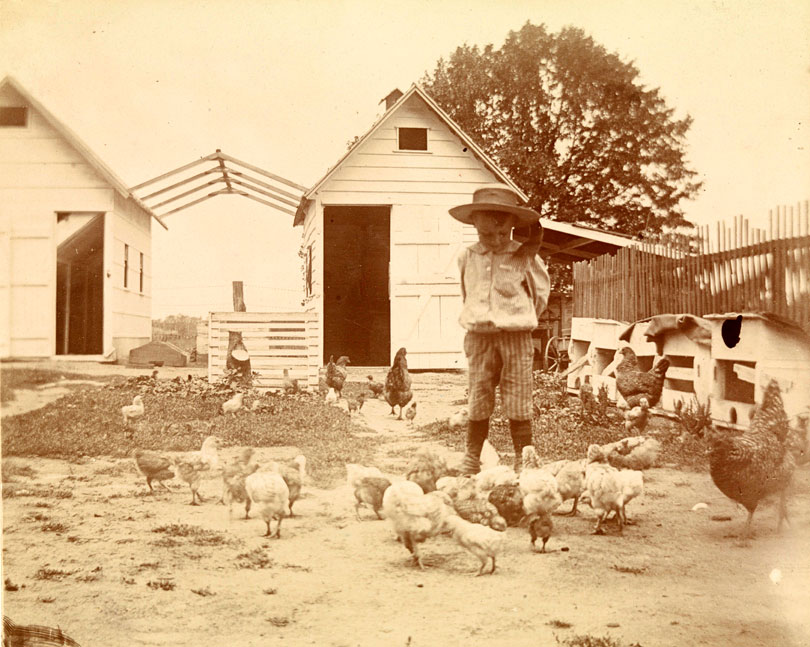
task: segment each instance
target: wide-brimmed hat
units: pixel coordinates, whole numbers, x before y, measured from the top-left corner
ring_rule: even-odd
[[[466,224],[473,224],[472,215],[479,211],[494,211],[512,214],[518,218],[518,225],[529,225],[539,222],[540,214],[533,209],[519,205],[521,201],[519,194],[512,188],[505,184],[494,184],[480,187],[473,193],[473,202],[451,208],[449,212],[451,216]]]

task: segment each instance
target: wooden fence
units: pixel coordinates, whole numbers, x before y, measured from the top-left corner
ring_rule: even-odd
[[[741,217],[734,220],[732,225],[717,223],[715,241],[711,240],[709,227],[701,228],[691,251],[644,243],[619,250],[615,256],[605,255],[573,265],[574,316],[610,319],[630,322],[665,313],[690,313],[700,316],[713,313],[768,311],[793,320],[810,332],[810,219],[806,201],[795,207],[781,207],[770,213],[769,230],[750,228],[748,222]]]
[[[320,364],[318,354],[317,320],[315,315],[308,313],[264,313],[242,312],[218,312],[210,314],[209,323],[208,379],[210,383],[223,376],[226,364],[229,336],[229,331],[241,332],[244,344],[250,355],[252,371],[259,373],[253,384],[260,389],[280,389],[284,368],[288,368],[290,377],[298,380],[300,385],[307,385],[310,390],[317,389]]]

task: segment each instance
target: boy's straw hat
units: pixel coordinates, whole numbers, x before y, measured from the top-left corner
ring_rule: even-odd
[[[528,207],[520,206],[520,198],[516,191],[505,184],[490,184],[478,188],[473,195],[473,202],[449,209],[450,215],[466,224],[473,224],[472,217],[476,211],[497,211],[515,215],[518,220],[517,226],[523,226],[537,223],[540,217],[539,213]]]

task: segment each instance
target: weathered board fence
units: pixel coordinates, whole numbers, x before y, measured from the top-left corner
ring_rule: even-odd
[[[605,255],[573,265],[574,297],[574,317],[587,317],[632,322],[663,313],[689,313],[700,316],[715,313],[767,311],[793,320],[810,332],[810,218],[806,201],[794,207],[780,207],[770,213],[769,230],[750,228],[747,219],[736,218],[731,225],[717,223],[716,239],[712,242],[708,225],[700,229],[690,249],[641,242],[636,246],[620,249],[615,256]]]
[[[229,331],[240,332],[245,346],[250,355],[252,371],[259,374],[254,380],[254,387],[264,390],[281,388],[284,368],[288,369],[290,377],[298,380],[301,386],[305,385],[311,390],[317,389],[320,364],[318,353],[318,333],[316,316],[309,313],[214,312],[209,315],[208,381],[212,382],[222,377],[226,366],[229,336]]]

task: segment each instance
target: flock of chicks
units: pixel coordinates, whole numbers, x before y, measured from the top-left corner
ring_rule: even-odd
[[[504,550],[507,527],[523,526],[528,528],[532,549],[536,548],[536,539],[542,539],[542,553],[553,531],[552,515],[564,501],[573,500],[570,516],[576,514],[579,500],[587,500],[599,516],[593,533],[601,534],[603,522],[611,512],[615,514],[620,532],[627,521],[626,504],[644,492],[642,471],[615,468],[609,461],[623,452],[654,453],[658,451],[644,438],[634,438],[607,446],[591,445],[586,459],[558,461],[542,466],[533,445],[524,448],[522,469],[518,474],[508,466],[499,464],[499,456],[487,440],[482,455],[482,470],[474,476],[459,476],[438,453],[429,448],[420,448],[409,465],[403,480],[392,482],[377,468],[353,464],[347,465],[347,480],[354,493],[357,519],[361,505],[369,506],[379,519],[387,518],[398,538],[411,554],[413,563],[423,568],[419,545],[428,539],[448,532],[459,545],[477,557],[481,564],[477,575],[495,572],[497,556]],[[652,464],[656,457],[650,454],[648,463]]]
[[[620,535],[628,522],[626,505],[644,492],[643,470],[655,464],[661,447],[657,440],[636,435],[605,446],[590,445],[586,457],[541,465],[533,445],[524,448],[520,473],[499,463],[499,456],[487,440],[481,458],[482,470],[474,476],[459,476],[436,452],[425,446],[417,451],[403,479],[392,483],[378,468],[347,464],[347,478],[354,495],[356,517],[362,504],[371,507],[378,518],[387,518],[416,565],[424,568],[418,545],[433,537],[446,532],[482,562],[477,575],[495,572],[497,556],[504,550],[506,527],[527,526],[533,550],[541,538],[543,553],[553,530],[552,514],[567,500],[573,501],[569,515],[576,515],[579,501],[587,501],[598,516],[593,534],[602,534],[605,521],[613,514]],[[786,492],[796,465],[807,460],[808,439],[789,427],[777,382],[771,380],[752,418],[750,429],[742,434],[723,433],[709,426],[706,436],[712,480],[726,496],[744,505],[749,513],[743,536],[749,537],[753,514],[760,501],[769,494],[780,493],[779,526],[787,519]],[[152,492],[152,480],[161,483],[174,477],[172,467],[191,489],[193,506],[203,501],[198,489],[203,472],[220,469],[223,483],[221,503],[245,502],[245,519],[253,507],[267,524],[266,536],[280,537],[280,524],[300,495],[306,472],[306,458],[300,455],[290,464],[274,462],[263,472],[253,460],[253,449],[247,447],[234,462],[220,467],[218,455],[219,440],[208,436],[199,452],[170,459],[154,452],[135,450],[134,459]],[[640,371],[636,356],[628,346],[617,351],[616,386],[626,403],[625,428],[643,430],[651,407],[659,402],[669,361],[662,357],[649,372]],[[416,411],[403,347],[397,354],[383,386],[368,376],[370,393],[383,399],[412,421]],[[326,368],[327,400],[340,398],[347,375],[345,355],[334,362],[332,357]],[[121,410],[126,424],[144,414],[140,395]],[[223,414],[242,408],[241,393],[222,404]],[[364,395],[348,402],[350,412],[361,409]],[[277,522],[274,534],[271,530],[271,521]]]
[[[137,468],[146,478],[146,482],[153,493],[152,481],[157,482],[168,490],[164,481],[174,478],[176,472],[180,479],[189,485],[192,495],[190,505],[198,505],[204,501],[199,492],[201,480],[204,474],[220,471],[223,488],[219,502],[228,506],[230,516],[234,502],[245,503],[245,519],[249,518],[250,509],[256,510],[267,525],[266,536],[280,537],[281,520],[286,516],[294,516],[293,505],[300,496],[302,487],[306,477],[306,458],[302,455],[297,456],[290,463],[273,461],[262,472],[258,463],[253,462],[254,449],[249,447],[243,449],[235,460],[221,465],[218,453],[220,441],[216,436],[208,436],[199,451],[171,458],[155,452],[137,449],[132,452]],[[277,521],[275,533],[271,533],[271,521]]]

